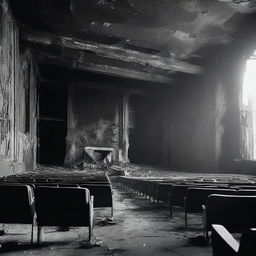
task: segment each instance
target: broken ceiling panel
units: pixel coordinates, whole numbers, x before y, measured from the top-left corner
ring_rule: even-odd
[[[239,39],[244,37],[245,33],[250,34],[254,27],[255,23],[255,16],[253,12],[256,11],[255,0],[248,1],[238,0],[120,0],[23,0],[22,2],[17,0],[10,0],[16,17],[23,24],[35,30],[66,37],[74,37],[80,40],[84,40],[92,44],[101,44],[115,46],[120,49],[156,56],[159,58],[165,58],[169,61],[180,61],[196,59],[196,63],[200,65],[200,61],[208,57],[202,55],[205,51],[205,49],[228,45]],[[184,69],[174,71],[190,73]],[[171,66],[170,71],[174,70]]]

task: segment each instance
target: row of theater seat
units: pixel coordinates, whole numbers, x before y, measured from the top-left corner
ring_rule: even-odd
[[[93,208],[111,207],[111,217],[113,217],[114,212],[112,191],[112,187],[109,179],[107,175],[101,173],[98,175],[79,172],[70,172],[34,172],[12,175],[0,178],[0,196],[1,202],[0,223],[9,223],[32,224],[31,241],[33,243],[33,226],[37,222],[38,230],[37,237],[38,243],[40,240],[40,234],[42,230],[41,226],[89,226],[89,239],[91,239],[93,218]]]
[[[29,172],[20,174],[12,175],[0,178],[0,184],[23,184],[31,186],[34,188],[42,186],[55,187],[78,187],[85,188],[89,189],[92,196],[94,196],[94,207],[99,208],[111,207],[111,214],[113,217],[114,211],[113,206],[112,187],[109,179],[107,175],[103,175],[102,172],[98,175],[85,173],[81,172],[59,171],[57,172]]]
[[[38,244],[40,241],[41,232],[43,226],[65,226],[63,227],[74,226],[89,227],[89,239],[91,241],[93,225],[93,196],[90,196],[90,192],[87,188],[73,187],[49,187],[47,186],[34,188],[28,185],[2,184],[0,187],[0,198],[1,202],[0,223],[15,224],[31,224],[32,227],[31,232],[31,243],[33,243],[34,224],[37,224],[38,229],[37,238]]]
[[[239,182],[232,183],[224,182],[213,182],[200,180],[200,182],[194,180],[192,181],[179,180],[179,182],[171,180],[138,178],[119,177],[119,181],[125,185],[125,187],[131,189],[141,195],[152,198],[158,202],[161,201],[169,202],[171,216],[173,215],[172,210],[172,206],[180,206],[184,207],[185,217],[185,225],[187,225],[187,213],[203,213],[204,227],[205,234],[207,238],[212,224],[222,224],[228,227],[231,232],[241,232],[247,227],[256,227],[256,187],[253,183]]]

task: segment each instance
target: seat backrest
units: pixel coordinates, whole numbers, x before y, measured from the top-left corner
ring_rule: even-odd
[[[206,186],[213,187],[210,185],[200,184],[190,183],[186,183],[184,184],[173,184],[172,189],[171,187],[170,194],[171,204],[174,205],[180,206],[184,206],[184,198],[186,195],[188,188],[195,187],[199,187]]]
[[[169,201],[169,194],[172,188],[173,184],[169,183],[160,183],[158,187],[158,199],[162,201],[167,202]]]
[[[227,195],[232,194],[236,194],[236,190],[234,189],[228,189],[215,187],[191,187],[187,189],[186,198],[186,203],[185,207],[186,212],[191,213],[201,213],[202,211],[202,205],[205,205],[207,200],[208,196],[212,194],[225,194]]]
[[[238,192],[239,195],[256,195],[256,189],[239,189]]]
[[[112,203],[113,202],[112,197],[112,190],[111,185],[89,184],[81,184],[80,187],[85,188],[87,188],[90,192],[90,194],[94,196],[94,207],[111,207],[113,206]]]
[[[159,181],[157,180],[148,180],[145,184],[147,192],[147,194],[148,196],[156,198],[157,196],[158,187]]]
[[[184,206],[184,198],[186,194],[187,189],[192,185],[182,184],[174,184],[171,188],[170,192],[170,196],[171,204],[174,205],[180,206]]]
[[[72,188],[76,187],[79,187],[79,185],[75,184],[59,183],[56,185],[59,187],[74,187]]]
[[[231,195],[221,195],[213,194],[208,197],[206,205],[206,221],[207,227],[206,225],[207,230],[211,230],[211,224],[220,224],[224,226],[231,232],[237,232],[241,233],[244,229],[252,227],[256,227],[256,196]]]
[[[0,185],[0,200],[1,204],[0,217],[0,223],[8,223],[12,224],[16,223],[21,224],[32,224],[34,213],[34,197],[33,190],[30,186],[26,185],[5,185]]]
[[[252,190],[250,189],[255,190],[256,190],[256,185],[241,185],[243,186],[238,186],[239,189],[245,189],[248,190],[246,189]]]
[[[239,256],[252,256],[256,255],[256,228],[250,228],[252,229],[248,229],[244,230],[241,237],[240,244],[239,248],[238,253]]]
[[[69,188],[41,187],[37,187],[35,191],[35,196],[37,217],[38,225],[41,226],[89,226],[90,208],[90,193],[88,189],[84,188],[76,188],[67,187]]]

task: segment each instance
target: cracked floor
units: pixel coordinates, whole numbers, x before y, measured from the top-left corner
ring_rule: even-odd
[[[109,209],[95,211],[94,246],[90,246],[86,241],[88,233],[88,228],[73,228],[67,232],[57,232],[55,228],[49,228],[45,229],[44,240],[43,244],[33,246],[29,245],[30,230],[30,226],[12,225],[6,226],[7,234],[0,237],[0,242],[2,245],[1,254],[9,256],[28,255],[43,255],[47,256],[58,255],[64,256],[71,255],[78,256],[86,254],[90,256],[105,255],[123,255],[121,256],[141,255],[171,255],[180,256],[186,255],[193,256],[205,256],[212,255],[211,248],[200,243],[200,237],[202,233],[201,215],[193,215],[189,216],[189,226],[186,230],[184,227],[184,214],[182,209],[175,209],[173,219],[168,216],[168,209],[164,204],[160,209],[156,209],[156,205],[149,201],[123,189],[119,184],[113,181],[115,209],[115,218],[118,224],[112,225],[103,225],[103,218],[111,214]]]

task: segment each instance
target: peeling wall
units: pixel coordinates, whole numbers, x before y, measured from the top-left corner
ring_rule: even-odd
[[[19,43],[19,33],[11,13],[7,0],[1,0],[0,3],[0,176],[32,169],[35,167],[36,145],[36,98],[35,75],[35,68],[29,50],[25,50],[21,51]],[[29,127],[29,131],[25,131],[26,114],[25,113],[25,93],[29,85],[30,88],[29,93],[30,103],[29,116],[30,114]]]
[[[17,171],[27,170],[33,170],[36,166],[37,140],[37,103],[36,80],[36,67],[34,63],[31,55],[30,50],[26,49],[21,53],[16,55],[17,57],[17,77],[15,89],[15,111],[16,119],[15,117],[16,139],[16,151]]]
[[[118,161],[119,149],[119,110],[120,96],[118,93],[91,89],[79,87],[75,87],[74,86],[71,101],[73,105],[71,109],[69,105],[70,114],[69,115],[72,120],[69,124],[68,133],[66,140],[67,146],[67,150],[65,164],[69,165],[78,161],[83,158],[84,146],[113,147],[116,153],[116,158]]]
[[[14,23],[9,12],[9,7],[7,2],[2,0],[0,3],[0,18],[1,22],[0,31],[0,83],[0,118],[1,122],[0,125],[1,129],[0,138],[0,155],[2,159],[11,159],[14,155],[14,120],[13,116],[14,106],[14,101],[12,97],[14,90],[14,81],[15,77],[14,70],[14,60],[15,48],[14,43],[17,31],[14,26]]]

